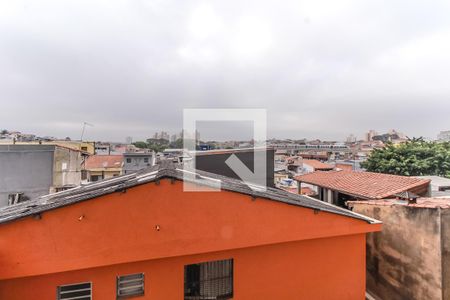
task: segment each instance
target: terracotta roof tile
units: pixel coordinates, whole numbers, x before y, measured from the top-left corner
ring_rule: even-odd
[[[316,170],[325,169],[330,170],[334,168],[333,166],[319,161],[320,160],[308,159],[303,159],[303,164],[306,164],[313,167]]]
[[[357,197],[368,199],[379,199],[386,198],[400,192],[408,190],[423,185],[429,184],[430,180],[419,179],[414,177],[401,176],[386,174],[368,172],[342,171],[320,171],[298,176],[295,179],[299,181],[327,188],[334,190]]]
[[[92,155],[87,158],[85,163],[85,167],[87,170],[92,169],[116,168],[121,168],[122,166],[123,159],[123,155]]]
[[[407,201],[403,201],[395,199],[391,199],[369,200],[364,200],[348,201],[347,203],[351,206],[357,204],[361,204],[381,206],[388,206],[401,205],[410,207],[421,208],[437,208],[450,209],[450,198],[430,198],[424,197],[416,199],[417,203],[408,203]]]

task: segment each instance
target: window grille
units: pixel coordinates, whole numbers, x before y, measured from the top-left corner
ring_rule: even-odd
[[[185,266],[184,274],[185,286],[184,299],[189,300],[229,299],[233,297],[233,259],[228,259],[226,260],[214,261],[195,264]]]

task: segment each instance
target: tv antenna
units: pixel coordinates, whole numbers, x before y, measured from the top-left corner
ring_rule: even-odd
[[[80,140],[82,141],[83,139],[84,134],[86,126],[88,126],[93,127],[94,125],[87,122],[83,122],[83,124],[81,136]]]

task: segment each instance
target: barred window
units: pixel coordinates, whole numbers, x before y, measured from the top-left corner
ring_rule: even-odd
[[[90,282],[84,282],[86,283],[81,283],[66,285],[58,286],[57,289],[57,299],[60,300],[92,300],[92,283]]]
[[[127,297],[144,295],[144,273],[137,273],[139,274],[134,274],[119,276],[117,276],[117,299],[121,299]]]
[[[186,265],[184,269],[184,299],[187,300],[225,299],[229,299],[233,297],[233,259],[207,262],[196,264]]]

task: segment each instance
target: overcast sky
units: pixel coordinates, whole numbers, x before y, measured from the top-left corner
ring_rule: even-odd
[[[169,0],[115,1],[45,1],[0,0],[0,128],[53,136],[79,138],[84,120],[95,125],[86,129],[86,139],[124,141],[127,135],[136,140],[150,136],[156,131],[178,132],[182,125],[183,108],[267,108],[269,137],[343,139],[352,132],[360,137],[370,128],[382,132],[394,127],[410,136],[436,137],[439,130],[450,130],[450,1],[364,1],[360,0],[350,1],[173,1]],[[228,126],[217,126],[217,136],[239,138],[240,131]]]

